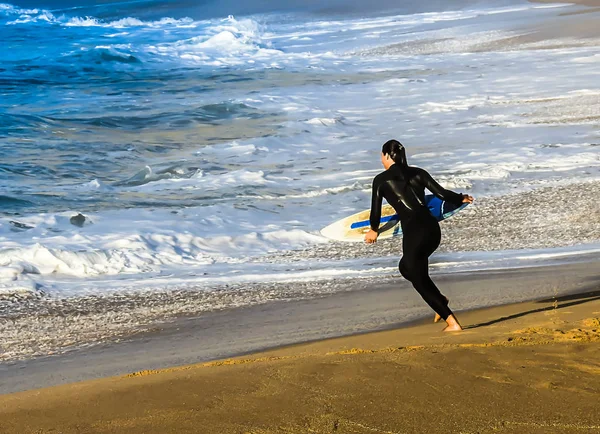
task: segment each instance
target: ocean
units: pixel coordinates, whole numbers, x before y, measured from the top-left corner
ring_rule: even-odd
[[[336,220],[369,207],[371,179],[382,170],[378,156],[383,142],[395,137],[406,146],[410,164],[425,168],[445,187],[475,196],[476,203],[442,225],[444,242],[432,260],[433,273],[523,267],[600,253],[600,208],[594,200],[600,191],[600,103],[598,37],[577,38],[545,29],[566,28],[584,7],[519,1],[329,2],[220,2],[158,1],[96,2],[88,4],[60,0],[0,4],[0,337],[0,360],[13,360],[65,351],[126,336],[172,318],[281,300],[317,297],[348,288],[348,282],[396,279],[401,246],[397,238],[370,246],[332,242],[320,236],[320,229]],[[586,14],[597,21],[599,12]]]

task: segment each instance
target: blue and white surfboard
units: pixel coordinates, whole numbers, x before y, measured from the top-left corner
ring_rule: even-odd
[[[370,209],[355,214],[335,222],[321,230],[321,234],[328,238],[340,241],[359,242],[364,241],[364,235],[370,230]],[[402,231],[399,222],[399,218],[394,209],[388,203],[382,207],[379,232],[379,239],[383,239],[395,236],[401,235]],[[439,221],[445,220],[466,207],[467,203],[457,206],[444,201],[433,195],[426,195],[425,200],[432,215]]]

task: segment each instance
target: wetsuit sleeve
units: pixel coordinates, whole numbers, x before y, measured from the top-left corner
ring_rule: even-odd
[[[418,180],[430,191],[436,196],[445,201],[451,203],[459,205],[463,202],[463,195],[444,188],[434,180],[428,172],[422,169],[419,169],[418,176]]]
[[[380,223],[382,203],[383,198],[381,194],[380,189],[381,184],[376,176],[373,182],[372,189],[372,199],[370,217],[370,226],[372,230],[377,231],[379,227]]]

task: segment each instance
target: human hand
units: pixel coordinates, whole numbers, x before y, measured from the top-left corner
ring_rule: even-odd
[[[463,194],[463,198],[462,203],[467,203],[472,204],[474,200],[475,199],[471,196],[466,194]]]
[[[364,239],[367,244],[371,244],[376,242],[378,236],[378,232],[371,229],[367,234],[366,234]]]

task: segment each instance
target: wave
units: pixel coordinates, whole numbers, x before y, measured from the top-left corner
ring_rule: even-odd
[[[184,128],[196,124],[217,125],[227,120],[236,119],[259,119],[268,115],[255,108],[242,103],[226,101],[221,103],[209,104],[192,109],[174,112],[161,112],[146,116],[121,116],[117,115],[85,118],[70,117],[66,118],[46,118],[52,121],[67,126],[82,126],[103,127],[133,131],[159,127],[166,129],[173,128]]]
[[[39,164],[28,162],[23,162],[15,164],[9,163],[0,163],[0,173],[9,174],[6,176],[28,177],[33,178],[41,176],[46,176],[51,177],[56,176],[57,172],[53,169],[45,166],[41,160]]]
[[[365,184],[358,182],[356,182],[351,185],[339,186],[307,191],[302,193],[290,193],[278,195],[261,195],[257,197],[266,200],[287,200],[291,199],[314,198],[325,196],[335,195],[350,192],[367,190],[370,188],[370,184]]]
[[[115,62],[128,64],[141,63],[140,59],[130,53],[124,52],[117,47],[113,46],[98,46],[91,50],[85,50],[74,56],[82,59],[87,63],[96,63]]]
[[[293,0],[286,2],[270,2],[262,0],[252,0],[245,2],[229,0],[213,1],[165,0],[143,1],[97,2],[93,4],[55,9],[51,11],[40,9],[26,9],[10,4],[0,4],[0,14],[18,16],[22,21],[30,17],[34,19],[42,14],[63,14],[88,12],[92,15],[110,16],[113,20],[105,21],[94,18],[83,17],[72,21],[70,25],[95,26],[148,26],[161,21],[144,21],[138,18],[116,18],[115,13],[127,14],[132,17],[139,16],[157,19],[156,14],[166,10],[173,16],[179,17],[183,15],[199,20],[221,17],[231,14],[248,16],[256,14],[287,13],[304,12],[336,16],[348,14],[372,15],[375,11],[387,11],[382,14],[389,16],[389,12],[413,15],[419,13],[458,9],[477,5],[481,0],[455,0],[420,2],[398,2],[394,0],[378,0],[367,2],[360,0],[334,0],[324,3],[318,0]],[[190,18],[179,19],[171,18],[176,23],[185,25]],[[496,0],[496,2],[510,3],[510,0]],[[70,21],[65,18],[65,23]]]
[[[29,79],[39,79],[38,74],[42,73],[44,79],[58,76],[73,75],[73,71],[86,72],[96,69],[120,64],[126,66],[167,64],[202,66],[231,66],[248,65],[253,68],[259,61],[271,66],[271,58],[282,55],[281,51],[273,48],[269,39],[264,37],[264,27],[253,19],[235,19],[232,15],[224,19],[197,21],[187,18],[178,19],[167,17],[154,21],[145,21],[131,16],[112,21],[104,21],[92,16],[78,17],[55,16],[49,10],[33,9],[22,9],[6,4],[0,11],[0,25],[17,26],[27,25],[61,27],[72,30],[68,32],[54,30],[51,36],[56,39],[51,49],[41,55],[35,50],[23,57],[24,62],[8,67],[15,68],[13,75],[16,80]],[[29,74],[25,77],[17,71],[18,67],[28,67],[35,75]],[[46,32],[46,29],[37,29],[35,33]],[[110,33],[110,29],[119,29],[118,33]],[[106,40],[114,40],[115,44],[108,44]],[[30,68],[41,68],[40,72]]]
[[[152,183],[152,186],[147,186],[155,193],[159,187],[164,192],[170,190],[201,190],[207,194],[211,191],[219,191],[233,187],[237,190],[243,187],[252,186],[259,186],[268,184],[273,182],[265,178],[264,172],[260,171],[255,171],[241,170],[214,175],[205,175],[201,169],[196,167],[185,168],[180,166],[174,166],[164,169],[155,170],[147,166],[128,179],[113,184],[114,187],[144,187]]]
[[[311,118],[311,119],[304,121],[308,124],[314,125],[331,126],[338,124],[342,124],[343,126],[345,119],[341,116],[333,118]]]
[[[158,272],[165,267],[182,265],[204,267],[218,263],[225,264],[236,264],[249,261],[252,255],[258,255],[290,247],[300,247],[323,242],[323,238],[298,229],[286,230],[273,230],[260,233],[248,232],[232,236],[226,235],[202,236],[200,228],[214,226],[214,221],[230,226],[233,222],[226,222],[215,216],[198,219],[196,228],[201,233],[192,234],[187,231],[170,230],[161,232],[131,231],[136,222],[123,222],[129,229],[111,233],[105,233],[101,236],[92,229],[71,231],[71,238],[66,232],[61,235],[61,240],[70,240],[66,243],[55,242],[47,238],[44,243],[0,249],[0,287],[15,287],[13,282],[21,281],[25,278],[33,279],[37,276],[53,276],[57,275],[79,277],[110,276]],[[98,224],[105,224],[99,216]],[[32,231],[41,230],[33,227]]]
[[[0,195],[0,207],[4,207],[7,206],[19,208],[20,207],[26,207],[32,205],[32,202],[28,201],[28,200],[12,197],[13,196]]]
[[[91,48],[81,48],[74,52],[68,53],[61,55],[60,62],[70,66],[72,70],[87,71],[92,67],[95,69],[104,68],[112,69],[115,64],[132,65],[140,65],[143,61],[133,53],[130,46],[123,44],[117,44],[113,45],[101,45]],[[59,71],[65,66],[60,64],[58,65],[52,65],[52,69]]]
[[[263,40],[264,29],[255,21],[251,19],[236,20],[232,15],[206,28],[202,35],[170,43],[161,44],[154,47],[148,47],[148,52],[153,54],[166,56],[197,64],[207,64],[215,66],[228,65],[251,64],[283,54],[280,50],[272,48],[271,43]]]
[[[203,173],[196,168],[187,169],[177,166],[170,167],[162,170],[155,171],[149,166],[147,166],[131,177],[125,180],[114,183],[113,186],[118,187],[135,187],[166,179],[188,179],[197,176],[201,176]]]
[[[30,128],[41,127],[46,126],[52,123],[52,120],[42,116],[32,115],[23,113],[17,114],[4,113],[0,119],[0,128],[8,128],[17,130],[23,128]]]
[[[82,17],[74,17],[65,22],[60,23],[68,27],[100,27],[117,28],[119,29],[133,27],[143,27],[160,28],[172,26],[177,27],[197,27],[199,24],[190,18],[174,19],[176,18],[166,17],[156,21],[143,21],[139,19],[130,17],[125,18],[109,22],[105,22],[96,18],[90,17],[80,18]]]
[[[199,23],[188,17],[178,19],[167,17],[152,21],[145,21],[132,17],[127,17],[111,21],[105,21],[101,19],[89,16],[79,17],[70,17],[63,15],[57,16],[50,11],[45,9],[25,9],[9,4],[0,4],[0,18],[10,19],[4,24],[13,25],[33,23],[43,23],[59,25],[69,27],[99,27],[112,28],[147,27],[155,28],[170,27],[193,27]]]
[[[151,260],[146,263],[134,255],[117,249],[101,250],[72,250],[56,248],[49,248],[40,244],[29,247],[12,248],[0,250],[0,277],[9,278],[14,281],[19,275],[28,274],[48,275],[53,274],[62,274],[82,277],[105,274],[115,274],[131,272],[149,271],[153,269]]]

